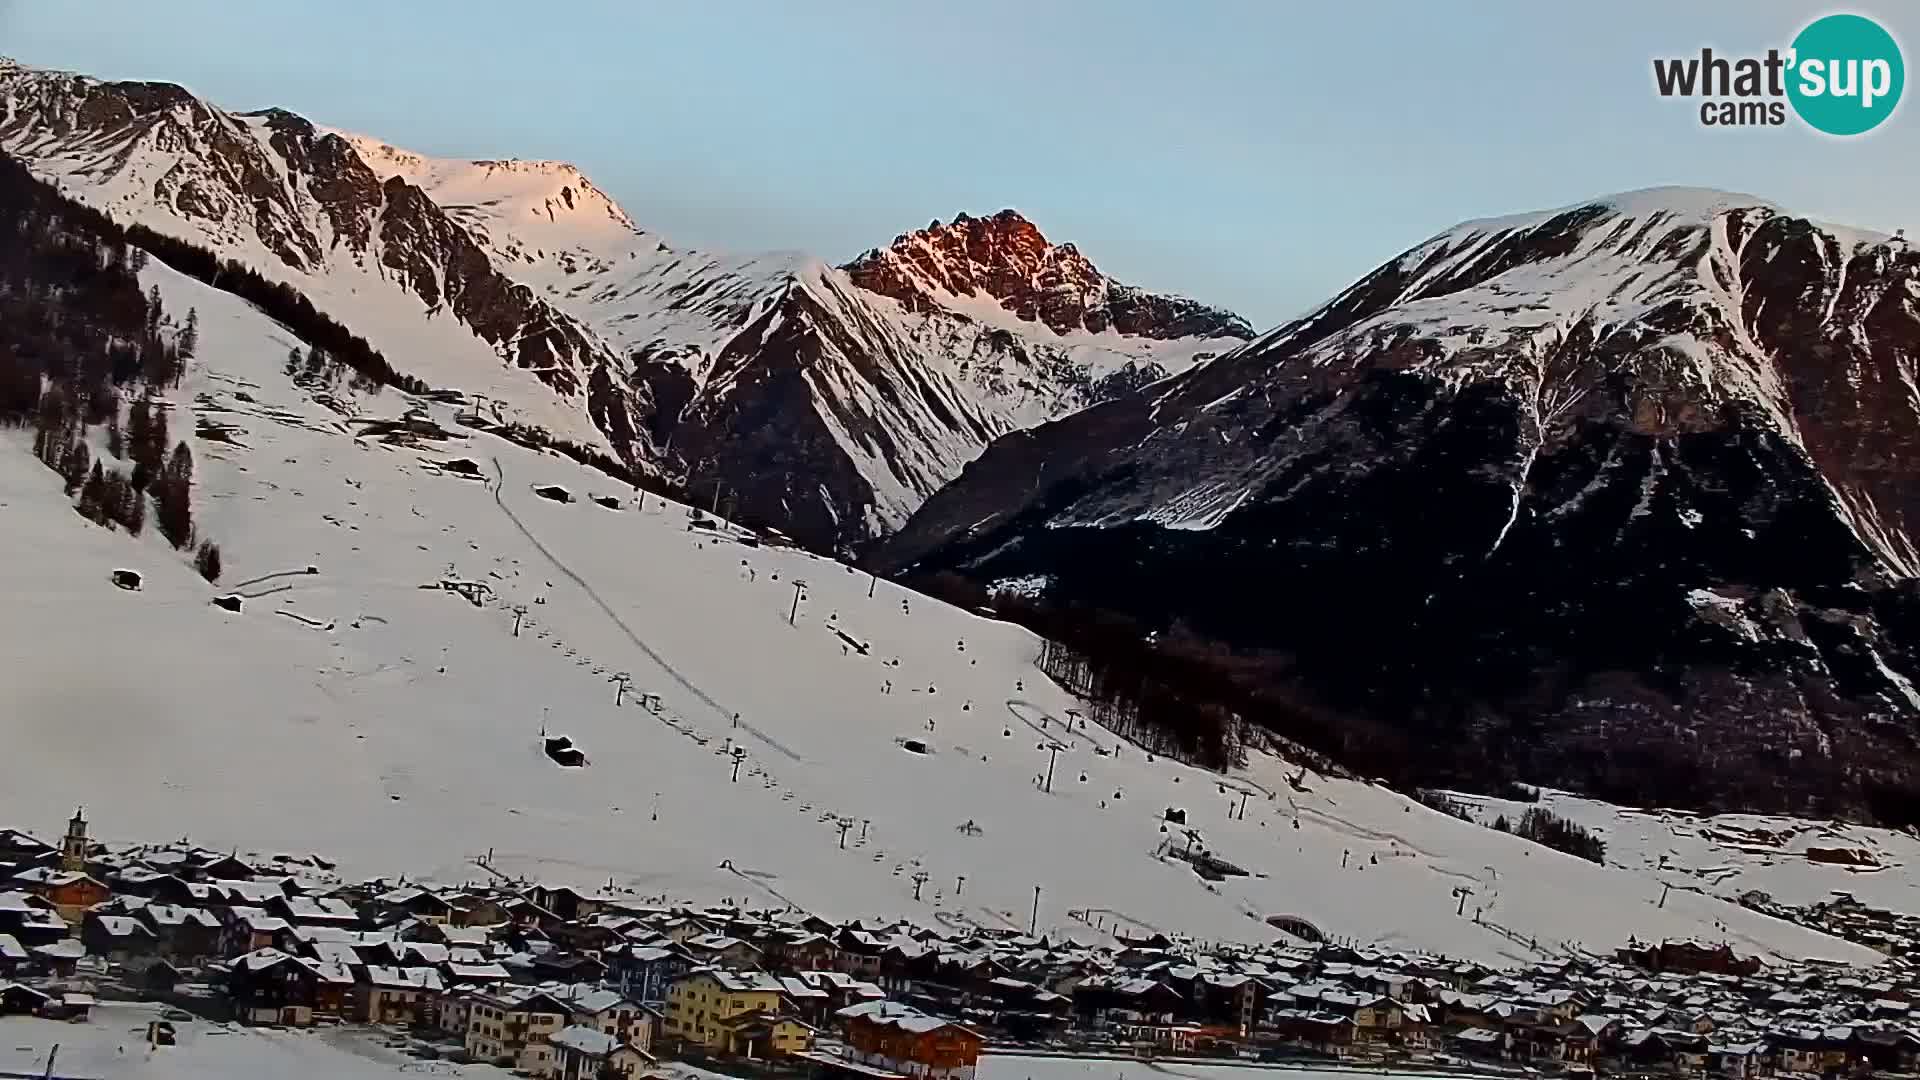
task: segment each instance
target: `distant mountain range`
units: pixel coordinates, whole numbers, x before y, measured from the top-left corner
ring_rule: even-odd
[[[231,114],[172,84],[112,82],[9,65],[0,68],[0,146],[86,204],[246,264],[295,288],[384,353],[399,371],[480,399],[488,411],[712,493],[741,515],[775,523],[813,546],[848,549],[891,531],[992,439],[1185,369],[1253,336],[1245,321],[1224,311],[1112,282],[1069,245],[1053,245],[1014,211],[935,224],[840,269],[794,254],[722,256],[673,248],[643,228],[572,166],[556,162],[436,160],[317,125],[283,110]]]
[[[797,254],[712,255],[669,246],[568,164],[432,159],[276,110],[230,114],[171,84],[110,82],[0,63],[0,147],[77,201],[220,255],[295,288],[404,372],[491,418],[584,448],[819,549],[863,553],[889,571],[952,571],[1056,605],[1115,612],[1217,652],[1236,677],[1314,704],[1357,757],[1462,785],[1509,775],[1637,799],[1920,819],[1920,546],[1920,257],[1902,239],[1810,222],[1753,197],[1693,189],[1654,189],[1452,228],[1404,252],[1305,317],[1261,335],[1233,313],[1117,282],[1014,211],[931,223],[838,267]]]
[[[1920,676],[1920,255],[1900,239],[1809,222],[1747,195],[1660,188],[1453,228],[1396,257],[1309,315],[1172,380],[998,441],[882,547],[884,566],[955,570],[1058,602],[1109,608],[1249,651],[1257,678],[1311,689],[1330,710],[1381,724],[1400,737],[1394,756],[1430,777],[1467,784],[1506,774],[1638,799],[1867,813],[1895,820],[1911,814]]]

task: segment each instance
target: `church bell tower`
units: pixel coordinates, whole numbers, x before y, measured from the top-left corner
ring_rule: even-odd
[[[62,844],[61,866],[63,870],[85,872],[90,841],[87,832],[87,826],[83,807],[77,809],[75,814],[69,822]]]

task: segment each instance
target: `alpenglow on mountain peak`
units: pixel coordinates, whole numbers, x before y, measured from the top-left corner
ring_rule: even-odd
[[[926,228],[897,236],[887,248],[870,250],[844,267],[859,287],[897,299],[908,311],[921,312],[948,306],[942,298],[988,297],[1024,321],[1041,323],[1059,334],[1112,331],[1124,336],[1164,339],[1195,336],[1247,339],[1253,328],[1237,314],[1177,296],[1152,293],[1107,277],[1071,243],[1052,244],[1032,221],[1010,207],[984,218],[958,213],[950,223],[931,222]]]

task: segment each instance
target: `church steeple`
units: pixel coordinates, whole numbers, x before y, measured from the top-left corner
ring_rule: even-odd
[[[84,807],[80,807],[69,821],[66,833],[63,839],[61,865],[64,870],[85,872],[88,852],[90,844],[87,831],[87,823],[84,817]]]

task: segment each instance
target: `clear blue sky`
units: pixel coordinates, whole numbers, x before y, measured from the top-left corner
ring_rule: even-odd
[[[1886,230],[1920,227],[1920,89],[1878,133],[1844,142],[1787,129],[1702,129],[1693,107],[1653,95],[1651,58],[1783,46],[1816,9],[1792,3],[1305,3],[1288,0],[971,0],[958,4],[872,0],[508,1],[494,0],[0,0],[0,50],[26,63],[114,77],[176,80],[230,108],[281,107],[431,154],[573,160],[643,223],[677,242],[729,249],[801,248],[837,262],[937,217],[1017,206],[1055,240],[1073,240],[1109,274],[1234,307],[1262,326],[1300,313],[1397,251],[1463,218],[1560,205],[1595,194],[1672,182],[1749,190],[1813,217]],[[1876,16],[1902,40],[1910,70],[1920,61],[1920,8],[1878,0],[1846,9]]]

